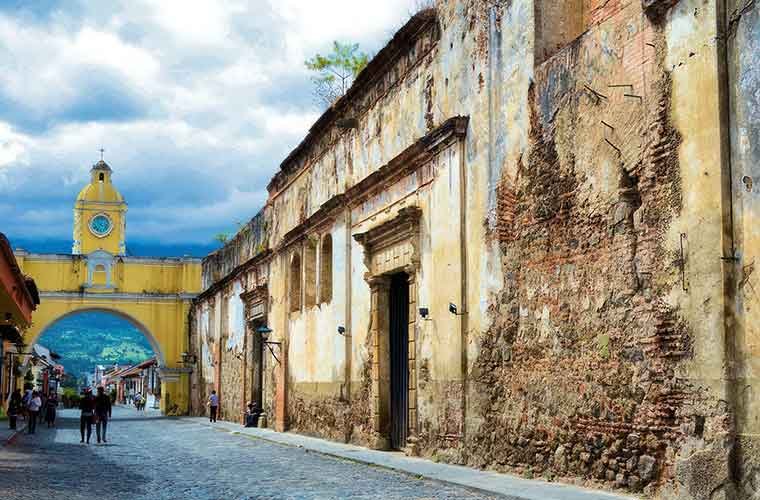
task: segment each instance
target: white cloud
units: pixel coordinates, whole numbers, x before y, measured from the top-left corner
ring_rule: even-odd
[[[28,157],[25,156],[28,139],[22,135],[15,132],[9,124],[0,122],[0,169],[7,165],[23,164],[28,162]]]
[[[289,150],[298,144],[318,115],[309,94],[309,77],[302,62],[316,52],[328,50],[333,40],[361,42],[363,50],[376,51],[408,15],[412,0],[329,0],[318,2],[303,0],[117,0],[106,5],[95,2],[76,3],[76,9],[61,0],[54,15],[40,15],[29,23],[28,13],[0,8],[0,193],[14,202],[3,207],[3,231],[15,236],[70,238],[70,207],[102,145],[115,172],[114,179],[130,204],[129,239],[196,242],[211,240],[214,234],[254,215],[266,198],[265,185]]]

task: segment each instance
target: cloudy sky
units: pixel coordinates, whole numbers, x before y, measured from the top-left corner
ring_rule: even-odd
[[[15,244],[34,251],[70,251],[72,202],[89,177],[89,168],[99,157],[98,148],[105,148],[105,159],[114,170],[114,181],[128,202],[128,245],[135,254],[203,253],[213,247],[212,236],[252,217],[266,198],[266,184],[288,152],[297,144],[321,111],[311,98],[309,75],[302,62],[317,52],[326,52],[333,40],[359,42],[364,50],[376,52],[409,15],[414,0],[85,0],[0,0],[0,228]]]

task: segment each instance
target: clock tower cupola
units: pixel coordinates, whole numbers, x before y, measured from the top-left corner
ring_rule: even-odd
[[[91,177],[89,184],[82,189],[77,197],[74,208],[74,221],[72,254],[88,255],[97,251],[106,252],[112,255],[122,255],[126,254],[125,237],[127,204],[112,183],[112,169],[102,158],[90,170]]]

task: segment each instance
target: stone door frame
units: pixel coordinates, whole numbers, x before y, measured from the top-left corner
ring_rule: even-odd
[[[396,217],[365,232],[353,236],[363,247],[365,264],[368,270],[364,277],[371,290],[371,327],[370,332],[371,350],[371,385],[372,391],[371,404],[373,441],[370,445],[376,449],[387,450],[390,446],[391,409],[390,404],[390,327],[389,294],[392,275],[401,272],[407,273],[409,286],[409,336],[408,357],[409,379],[408,392],[407,445],[405,451],[409,454],[416,454],[418,430],[416,389],[417,375],[416,363],[417,283],[420,266],[420,230],[421,208],[414,206],[401,208]]]
[[[257,324],[267,325],[268,301],[268,288],[266,283],[239,294],[244,304],[245,331],[244,342],[244,361],[243,406],[249,400],[256,400],[263,410],[265,406],[265,369],[262,343],[258,333],[253,326]],[[258,363],[257,374],[252,369]],[[257,383],[259,394],[255,393]],[[247,409],[243,407],[243,412]]]

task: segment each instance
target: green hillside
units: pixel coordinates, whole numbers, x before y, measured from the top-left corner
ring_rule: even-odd
[[[69,316],[51,325],[41,336],[37,342],[61,355],[60,363],[64,365],[67,373],[79,377],[82,373],[92,372],[95,365],[132,364],[145,360],[153,356],[153,351],[144,335],[127,320],[110,314],[99,312],[87,312]]]

